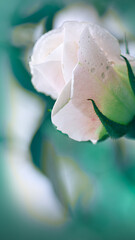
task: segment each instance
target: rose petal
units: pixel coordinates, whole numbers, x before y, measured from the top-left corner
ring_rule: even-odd
[[[61,44],[54,50],[46,57],[45,62],[52,61],[62,61],[63,51],[63,43]]]
[[[99,137],[97,129],[100,127],[101,123],[97,117],[95,113],[92,108],[92,106],[90,102],[86,100],[84,104],[84,102],[80,102],[79,99],[70,99],[71,89],[71,82],[69,82],[64,89],[61,95],[60,96],[57,100],[53,108],[52,113],[52,122],[56,125],[58,130],[60,130],[64,133],[68,134],[70,138],[71,138],[78,141],[84,141],[91,140],[94,144],[99,138]],[[85,111],[85,115],[83,114]]]
[[[56,99],[63,88],[64,84],[65,84],[62,71],[61,64],[61,60],[63,48],[63,44],[60,44],[59,47],[54,50],[50,55],[46,57],[46,61],[44,63],[38,64],[33,64],[33,62],[30,62],[30,66],[31,70],[33,76],[32,81],[33,84],[37,90],[51,96],[52,98]],[[34,70],[35,68],[35,72]]]
[[[44,34],[36,43],[33,50],[33,54],[31,60],[33,64],[39,64],[45,62],[46,59],[48,55],[49,55],[58,47],[62,44],[63,40],[63,28],[58,28],[60,29],[53,30],[49,32]]]
[[[71,138],[78,141],[86,141],[90,140],[94,143],[96,143],[99,138],[99,134],[98,130],[101,126],[101,122],[100,121],[93,110],[92,104],[88,101],[82,102],[81,103],[79,99],[70,99],[71,91],[71,82],[68,82],[55,104],[52,111],[52,120],[53,124],[57,126],[57,129],[62,131],[64,133],[68,134],[70,138]],[[106,133],[106,132],[102,127],[103,135],[107,134]],[[85,116],[84,114],[85,111]]]
[[[64,82],[63,76],[61,68],[61,62],[57,61],[51,61],[36,65],[34,67],[31,65],[32,74],[33,74],[32,82],[36,89],[41,92],[46,93],[44,94],[49,95],[53,98],[56,99],[60,93],[63,88],[65,83]]]
[[[91,25],[89,28],[90,33],[96,43],[101,49],[102,50],[106,53],[109,61],[112,61],[117,58],[120,58],[120,53],[121,53],[119,44],[117,39],[106,30],[97,25]]]
[[[55,99],[57,98],[57,94],[53,88],[45,81],[44,76],[40,73],[38,69],[34,68],[31,67],[31,70],[33,74],[32,81],[33,84],[37,91],[44,93],[47,95],[49,95],[53,98]]]
[[[76,65],[78,61],[78,57],[79,43],[80,36],[82,32],[87,24],[86,23],[72,22],[67,22],[63,24],[64,30],[64,41],[63,58],[62,63],[63,71],[65,82],[67,82],[72,79],[72,74],[73,70]]]

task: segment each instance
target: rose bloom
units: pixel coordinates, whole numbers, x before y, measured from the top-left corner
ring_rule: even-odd
[[[35,45],[31,59],[30,65],[32,76],[32,82],[37,90],[51,96],[53,99],[57,99],[52,110],[51,116],[53,124],[57,126],[57,129],[69,135],[70,138],[79,141],[86,141],[90,140],[95,143],[107,134],[106,130],[99,119],[94,110],[92,102],[87,99],[93,99],[100,110],[106,117],[118,123],[126,125],[132,120],[135,114],[135,97],[131,88],[129,81],[126,64],[124,60],[120,55],[121,54],[119,44],[116,38],[112,36],[109,32],[99,26],[83,22],[65,22],[60,28],[51,31],[45,34],[39,39]],[[130,64],[134,61],[131,59]]]

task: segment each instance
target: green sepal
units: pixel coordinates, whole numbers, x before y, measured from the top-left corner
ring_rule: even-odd
[[[126,125],[120,124],[111,120],[104,115],[102,113],[98,108],[95,103],[92,99],[87,99],[90,100],[92,102],[95,112],[99,118],[101,122],[105,128],[110,137],[114,138],[118,138],[121,137],[127,133],[129,129],[129,125]]]
[[[132,68],[129,62],[125,56],[121,55],[121,57],[123,57],[126,63],[128,72],[128,75],[131,87],[134,94],[135,96],[135,76],[133,72]]]
[[[130,124],[130,127],[128,132],[125,137],[132,139],[135,139],[135,117]]]
[[[104,136],[100,138],[97,142],[99,143],[102,142],[108,138],[109,136],[110,135],[106,134]]]

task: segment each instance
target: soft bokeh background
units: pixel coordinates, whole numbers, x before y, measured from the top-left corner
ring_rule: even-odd
[[[131,0],[115,0],[111,1],[103,0],[72,1],[68,0],[22,0],[14,0],[10,1],[2,0],[0,2],[0,155],[1,159],[0,164],[0,240],[40,239],[51,240],[55,239],[66,240],[79,240],[83,239],[100,240],[117,239],[130,240],[135,239],[135,144],[134,140],[122,139],[118,141],[107,140],[96,145],[92,145],[90,142],[82,143],[75,142],[56,130],[50,120],[50,112],[47,110],[52,108],[54,102],[51,98],[39,93],[33,88],[28,64],[35,41],[44,33],[61,25],[63,21],[68,20],[90,21],[101,25],[109,30],[120,42],[122,53],[125,53],[124,38],[125,33],[128,40],[130,53],[135,57],[135,2]]]

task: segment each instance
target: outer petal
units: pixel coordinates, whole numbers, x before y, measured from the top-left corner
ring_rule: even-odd
[[[69,82],[64,89],[61,95],[60,96],[57,100],[52,111],[52,122],[56,125],[58,130],[60,130],[64,133],[68,134],[70,138],[71,138],[78,141],[86,141],[91,140],[94,144],[99,139],[99,135],[98,132],[96,133],[97,128],[101,125],[101,124],[93,110],[91,114],[91,107],[89,102],[80,102],[79,99],[70,99],[71,91],[71,86],[70,88],[71,83]],[[88,113],[84,115],[83,112]],[[94,124],[93,126],[93,122],[94,120]]]
[[[43,74],[41,74],[39,70],[35,68],[34,69],[31,65],[31,71],[33,75],[32,80],[33,85],[34,85],[37,90],[37,91],[45,93],[46,95],[50,95],[52,98],[56,99],[57,97],[57,93],[54,89],[54,88],[51,87],[49,83],[48,85],[48,82],[45,81]]]
[[[61,68],[61,62],[57,61],[49,61],[42,64],[36,65],[33,67],[32,65],[31,68],[33,75],[32,82],[36,89],[39,91],[51,96],[52,98],[56,99],[59,95],[64,86],[65,82],[64,84],[63,74]]]
[[[107,57],[109,61],[112,61],[118,59],[116,58],[120,58],[120,53],[121,53],[119,44],[117,39],[111,34],[108,31],[101,27],[97,25],[90,25],[89,30],[91,35],[98,46],[99,46],[101,50],[103,50]]]

